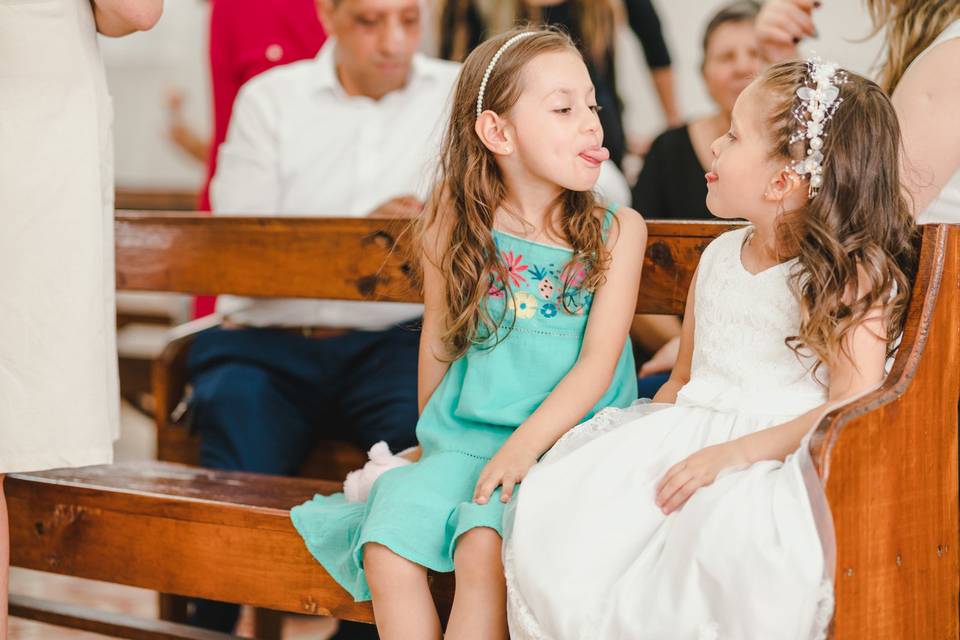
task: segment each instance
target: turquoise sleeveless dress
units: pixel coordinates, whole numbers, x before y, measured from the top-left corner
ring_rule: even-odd
[[[454,549],[459,536],[476,527],[489,527],[502,535],[503,505],[499,488],[484,506],[471,501],[480,472],[517,427],[529,417],[577,362],[593,296],[577,287],[585,275],[581,268],[567,266],[573,253],[568,249],[531,241],[495,230],[494,238],[510,280],[508,289],[498,282],[489,286],[488,305],[492,318],[502,318],[496,347],[474,347],[451,365],[421,414],[416,433],[423,452],[419,462],[386,472],[375,481],[366,503],[348,503],[342,494],[316,497],[291,510],[291,520],[313,556],[358,602],[371,599],[362,564],[362,548],[368,542],[379,543],[411,561],[438,572],[452,572]],[[637,389],[632,348],[626,340],[611,385],[593,409],[577,421],[586,420],[605,406],[625,407],[636,399]],[[614,213],[609,207],[604,218],[605,235]],[[561,301],[564,280],[569,283]]]

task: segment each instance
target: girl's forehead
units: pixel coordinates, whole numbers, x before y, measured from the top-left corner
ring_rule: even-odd
[[[761,116],[762,112],[761,97],[765,94],[758,85],[758,81],[754,80],[739,94],[732,111],[732,117],[737,127],[742,131],[756,131],[761,128],[762,120]]]
[[[553,51],[538,55],[527,63],[523,69],[524,92],[528,91],[541,97],[545,97],[551,93],[563,91],[571,93],[581,94],[593,88],[589,74],[579,54],[571,51]]]

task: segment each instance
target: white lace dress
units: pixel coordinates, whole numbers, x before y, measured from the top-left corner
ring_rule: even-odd
[[[510,632],[513,640],[549,639],[790,640],[821,638],[832,614],[833,532],[823,493],[804,444],[784,462],[769,461],[723,472],[713,484],[696,492],[682,509],[665,517],[654,503],[655,487],[669,467],[706,446],[721,443],[789,420],[825,402],[825,388],[812,378],[809,361],[801,362],[783,342],[798,330],[799,308],[788,284],[789,262],[752,275],[743,268],[740,252],[747,228],[719,236],[703,253],[696,288],[696,332],[691,381],[680,391],[675,405],[638,403],[624,410],[608,409],[570,432],[531,470],[506,517],[505,565],[508,583]]]

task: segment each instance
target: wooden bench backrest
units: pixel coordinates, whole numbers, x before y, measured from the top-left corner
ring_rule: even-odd
[[[117,289],[205,294],[228,294],[265,297],[299,297],[354,300],[419,301],[419,292],[411,284],[407,250],[410,234],[404,221],[357,218],[299,218],[213,217],[189,214],[156,214],[121,212],[115,221]],[[738,225],[724,222],[652,222],[648,223],[649,234],[638,313],[681,314],[689,285],[701,251],[715,236]]]

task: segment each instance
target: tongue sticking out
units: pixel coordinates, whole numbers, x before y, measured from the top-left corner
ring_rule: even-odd
[[[599,165],[610,158],[610,154],[609,150],[603,147],[596,147],[583,151],[578,155],[591,163]]]

